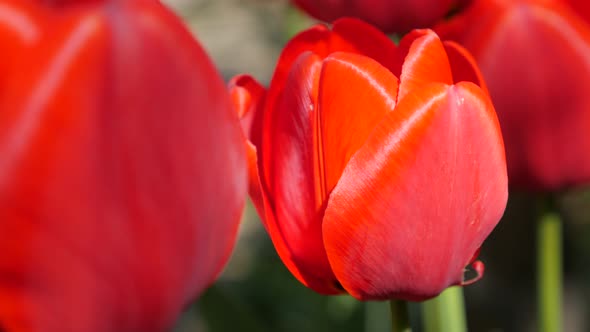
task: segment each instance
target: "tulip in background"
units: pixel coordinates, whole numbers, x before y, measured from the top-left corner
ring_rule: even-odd
[[[508,170],[511,186],[536,190],[554,191],[590,182],[590,99],[588,95],[588,78],[590,74],[590,25],[583,21],[568,7],[557,1],[535,0],[504,1],[492,0],[477,0],[466,11],[447,23],[440,25],[437,30],[442,38],[456,40],[468,49],[474,56],[485,78],[500,121],[505,142]]]
[[[316,18],[327,22],[331,22],[341,17],[347,16],[359,18],[376,26],[383,31],[390,33],[404,33],[415,28],[426,28],[430,27],[438,21],[442,19],[454,9],[461,8],[472,0],[293,0],[294,3],[310,15]]]
[[[470,7],[449,22],[440,25],[437,30],[445,38],[457,40],[472,52],[485,78],[500,121],[506,145],[507,164],[511,186],[539,192],[546,197],[540,198],[539,219],[537,226],[537,268],[538,330],[543,331],[560,331],[564,328],[561,317],[562,261],[562,228],[557,204],[553,201],[556,192],[590,183],[590,100],[588,93],[590,70],[590,25],[582,19],[588,18],[587,2],[578,1],[524,0],[513,1],[475,0]]]
[[[431,30],[416,30],[404,37],[398,47],[376,29],[354,18],[335,21],[332,30],[320,24],[303,32],[290,41],[281,55],[268,92],[249,76],[237,76],[229,85],[245,132],[249,138],[251,186],[250,193],[280,257],[296,278],[307,286],[322,294],[348,293],[361,300],[388,299],[424,300],[435,296],[451,285],[465,284],[464,268],[471,264],[480,274],[484,265],[476,260],[478,249],[502,216],[507,198],[507,178],[502,138],[494,110],[478,71],[469,55],[455,43],[442,43]]]
[[[177,18],[155,0],[51,1],[4,0],[0,4],[0,46],[3,59],[0,65],[0,277],[0,329],[4,332],[37,331],[61,332],[148,331],[169,331],[182,309],[212,282],[226,261],[233,245],[246,191],[246,172],[242,136],[223,81],[202,49]]]

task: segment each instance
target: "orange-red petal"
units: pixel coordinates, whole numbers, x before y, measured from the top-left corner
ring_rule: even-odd
[[[248,167],[249,189],[249,194],[261,218],[264,223],[265,217],[265,211],[262,186],[260,182],[259,173],[259,167],[258,163],[261,158],[257,155],[260,148],[262,133],[262,122],[265,103],[266,92],[265,88],[252,77],[248,75],[238,75],[230,80],[228,87],[235,110],[240,118],[240,122],[243,133],[246,139],[245,144]]]
[[[347,163],[354,153],[361,147],[377,125],[389,111],[394,111],[398,86],[398,80],[389,70],[374,60],[365,56],[349,53],[338,53],[333,54],[324,60],[319,84],[318,109],[316,115],[318,119],[319,140],[316,152],[319,156],[320,163],[315,165],[320,169],[317,181],[323,192],[322,202],[325,200],[338,181]]]
[[[437,295],[448,286],[462,282],[464,267],[470,263],[475,252],[500,219],[507,199],[507,182],[503,144],[494,110],[486,94],[472,83],[463,83],[453,86],[434,83],[416,90],[400,101],[394,112],[389,113],[365,144],[350,161],[331,195],[325,214],[323,226],[325,246],[333,271],[344,288],[353,296],[360,299],[379,299],[398,298],[412,300],[423,300]]]
[[[279,97],[291,68],[300,55],[305,52],[310,51],[316,54],[322,59],[335,52],[347,52],[365,55],[376,60],[392,71],[396,68],[401,67],[399,60],[396,56],[397,49],[394,43],[384,34],[374,27],[360,20],[351,18],[342,18],[335,21],[331,29],[321,24],[315,26],[298,34],[284,48],[279,59],[271,82],[268,99],[269,107],[273,107]]]
[[[266,89],[251,76],[242,74],[232,78],[228,84],[228,87],[233,104],[240,120],[243,132],[247,139],[257,147],[260,143],[262,120],[264,108],[264,104],[266,93]]]
[[[449,84],[453,84],[453,78],[448,58],[443,45],[437,34],[430,30],[414,30],[409,33],[400,41],[398,57],[403,64],[401,68],[401,72],[394,72],[400,79],[400,83],[398,95],[399,100],[403,99],[406,95],[427,84],[434,82]]]
[[[285,84],[282,97],[273,108],[267,106],[263,128],[261,181],[267,190],[269,207],[266,214],[267,228],[280,256],[285,264],[302,283],[321,293],[335,293],[340,291],[334,287],[335,280],[327,259],[323,245],[321,222],[323,208],[317,206],[314,178],[314,122],[317,104],[318,87],[322,59],[313,53],[307,52],[300,56],[293,66]]]
[[[261,143],[260,139],[262,135],[261,121],[264,109],[265,93],[264,89],[253,77],[246,75],[238,75],[228,82],[229,88],[235,110],[241,118],[241,123],[243,131],[248,136],[250,140],[246,139],[246,148],[249,172],[249,194],[256,208],[261,220],[271,237],[274,245],[279,255],[288,267],[293,275],[300,280],[304,279],[298,267],[294,262],[286,242],[275,219],[271,201],[261,181],[258,163],[262,158],[256,154],[262,151]],[[251,140],[257,141],[258,147],[253,144]],[[322,287],[321,283],[316,288]]]
[[[398,51],[396,45],[384,34],[373,26],[357,19],[349,18],[340,18],[334,22],[332,30],[332,40],[330,49],[331,53],[339,51],[360,54],[371,58],[390,70],[393,71],[400,66],[399,59],[395,56]]]

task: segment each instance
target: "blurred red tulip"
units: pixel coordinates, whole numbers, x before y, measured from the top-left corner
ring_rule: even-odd
[[[484,265],[475,261],[477,250],[501,218],[507,198],[507,178],[502,139],[494,110],[477,69],[469,55],[456,43],[442,43],[431,30],[416,30],[403,38],[399,48],[376,29],[355,19],[342,19],[335,22],[331,31],[321,24],[303,32],[290,41],[281,56],[268,92],[248,76],[236,77],[229,86],[250,142],[251,172],[250,193],[278,252],[284,263],[303,284],[323,294],[347,292],[360,300],[394,298],[421,300],[435,296],[450,285],[464,284],[464,268],[471,263],[480,274]]]
[[[555,190],[590,182],[590,98],[587,91],[590,80],[590,26],[557,1],[543,0],[502,1],[496,0],[477,0],[466,12],[438,28],[439,33],[445,38],[457,40],[472,52],[481,69],[487,83],[500,121],[505,142],[509,176],[511,185],[527,189]]]
[[[0,281],[0,328],[3,332],[40,331],[46,332],[169,331],[182,309],[213,281],[226,261],[233,245],[246,191],[246,166],[241,132],[223,81],[202,49],[176,17],[156,1],[140,0],[52,1],[3,0],[0,4],[0,44],[3,60],[0,64]]]
[[[341,17],[349,16],[359,18],[368,22],[389,33],[395,32],[399,33],[403,33],[415,28],[425,28],[430,27],[443,18],[455,8],[465,5],[465,4],[472,0],[293,0],[293,2],[310,15],[316,18],[327,22],[331,22]]]

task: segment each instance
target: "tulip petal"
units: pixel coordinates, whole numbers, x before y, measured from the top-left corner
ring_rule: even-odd
[[[262,121],[264,108],[265,92],[263,87],[253,78],[247,75],[240,75],[233,78],[228,84],[234,107],[240,117],[243,133],[247,135],[246,147],[249,175],[249,194],[261,220],[268,233],[272,235],[272,240],[278,254],[288,267],[292,274],[299,280],[305,280],[298,267],[294,262],[288,247],[277,225],[269,198],[265,191],[266,186],[262,184],[259,174],[260,167],[259,162],[263,159],[257,154],[261,152]],[[332,293],[332,285],[325,286],[323,281],[307,280],[308,284],[313,284],[312,288],[317,289],[328,288],[323,292]]]
[[[252,77],[248,75],[238,75],[230,80],[228,86],[234,107],[239,117],[243,132],[248,140],[252,142],[256,146],[260,146],[260,141],[262,129],[262,123],[264,103],[266,94],[266,89]]]
[[[477,85],[489,94],[486,84],[474,58],[472,56],[466,49],[457,43],[452,41],[445,41],[443,44],[448,57],[451,68],[454,83],[458,83],[462,81],[471,82]]]
[[[567,2],[568,9],[563,8],[565,9],[563,10],[568,10],[573,12],[575,15],[579,15],[585,22],[590,22],[590,3],[586,0],[565,0],[566,4]],[[561,5],[561,1],[556,3],[558,4],[556,5]]]
[[[61,18],[39,24],[43,35],[19,61],[18,75],[0,77],[0,233],[0,329],[8,331],[89,332],[112,331],[168,331],[184,306],[213,281],[225,263],[233,245],[244,202],[246,175],[242,137],[223,82],[210,60],[176,16],[155,1],[97,1],[96,5],[71,10],[65,7],[54,12]],[[38,7],[45,17],[54,14],[48,9]]]
[[[273,107],[284,85],[292,65],[303,52],[310,51],[322,58],[326,57],[335,52],[347,52],[365,55],[376,60],[394,72],[398,72],[402,65],[397,56],[397,47],[386,35],[374,27],[360,20],[351,18],[343,18],[335,21],[331,30],[323,24],[319,24],[298,34],[284,48],[278,61],[271,83],[268,99],[269,107]]]
[[[429,83],[438,82],[448,84],[453,84],[453,78],[450,68],[449,61],[442,43],[436,34],[430,30],[413,30],[400,41],[399,50],[399,57],[401,55],[403,63],[400,74],[394,72],[400,79],[400,83],[398,95],[398,100],[404,98],[410,91],[414,91],[424,85]]]
[[[378,27],[379,29],[388,33],[404,33],[412,29],[417,28],[430,26],[439,20],[443,19],[446,14],[455,6],[468,1],[469,0],[420,0],[422,1],[409,0],[403,1],[395,0],[293,0],[293,2],[310,15],[318,19],[330,22],[340,17],[358,17]]]
[[[265,212],[263,195],[259,175],[259,168],[258,161],[261,159],[258,155],[262,133],[262,123],[266,90],[253,77],[246,75],[239,75],[230,80],[228,86],[234,107],[240,119],[242,131],[246,137],[246,153],[248,166],[249,190],[249,194],[263,222],[265,218]]]
[[[353,53],[364,55],[378,62],[383,66],[393,72],[401,67],[401,63],[396,55],[398,52],[396,45],[382,32],[371,25],[357,19],[351,18],[340,18],[334,22],[332,30],[333,34],[331,44],[331,53],[338,51]]]
[[[341,291],[334,287],[336,283],[323,247],[321,220],[324,204],[321,197],[317,195],[315,159],[315,118],[321,63],[320,57],[310,52],[305,52],[295,63],[287,79],[282,97],[274,107],[266,107],[262,146],[263,150],[262,159],[261,181],[273,201],[268,200],[269,208],[266,217],[267,229],[284,263],[302,283],[321,293],[336,293]]]
[[[320,181],[323,187],[322,194],[324,201],[338,181],[346,165],[351,157],[365,142],[368,136],[388,112],[393,111],[395,106],[398,83],[397,78],[387,69],[374,60],[365,56],[349,53],[335,53],[324,60],[320,79],[317,114],[321,141],[318,145],[320,166]]]
[[[504,153],[499,127],[493,108],[486,94],[471,82],[450,86],[435,83],[414,91],[399,102],[394,112],[389,113],[365,144],[351,159],[340,180],[330,196],[323,223],[325,245],[332,268],[341,284],[350,294],[359,299],[377,299],[398,298],[410,300],[422,300],[435,296],[447,287],[462,282],[463,270],[502,215],[507,200],[507,182]]]

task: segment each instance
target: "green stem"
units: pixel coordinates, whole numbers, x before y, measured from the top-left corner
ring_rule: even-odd
[[[365,303],[365,332],[386,332],[390,331],[390,312],[388,303],[384,302],[376,301],[369,301]]]
[[[411,329],[409,321],[409,314],[407,302],[395,300],[390,300],[390,306],[392,321],[392,332],[411,332]]]
[[[463,291],[462,287],[456,286],[447,289],[437,297],[428,301],[425,301],[422,305],[423,317],[423,321],[425,332],[451,331],[456,332],[463,332],[467,331]]]
[[[544,200],[540,210],[537,228],[537,266],[538,322],[540,332],[557,332],[561,331],[562,323],[561,292],[562,294],[562,227],[560,217],[550,200]]]

